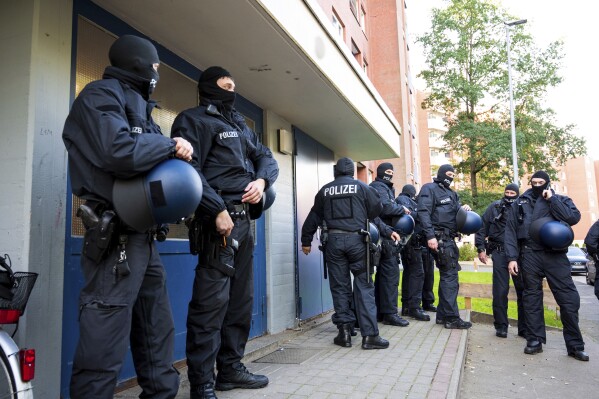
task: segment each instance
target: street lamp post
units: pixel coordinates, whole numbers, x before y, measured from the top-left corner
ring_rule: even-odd
[[[511,72],[510,41],[510,27],[523,24],[527,22],[527,19],[520,20],[511,22],[504,22],[506,29],[507,54],[508,62],[508,75],[509,87],[510,107],[511,129],[512,154],[513,162],[514,176],[513,183],[519,184],[517,153],[515,126],[514,113],[513,96],[512,79]]]

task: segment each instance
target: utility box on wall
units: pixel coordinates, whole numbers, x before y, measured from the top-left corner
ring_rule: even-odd
[[[293,154],[294,146],[292,133],[284,129],[278,129],[278,151],[284,154],[291,155]]]

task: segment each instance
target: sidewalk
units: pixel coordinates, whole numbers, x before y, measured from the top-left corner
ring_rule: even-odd
[[[379,324],[381,336],[391,341],[389,349],[368,351],[360,349],[361,337],[354,337],[353,348],[340,348],[331,342],[338,331],[330,321],[330,314],[305,324],[299,332],[292,330],[251,340],[248,345],[244,362],[252,372],[267,374],[271,383],[264,389],[217,392],[219,399],[238,398],[447,398],[477,399],[550,397],[598,398],[599,376],[596,371],[599,360],[599,307],[591,286],[584,285],[584,277],[574,277],[581,297],[580,324],[590,361],[581,362],[567,356],[561,330],[548,329],[544,352],[533,356],[522,354],[526,341],[514,334],[515,327],[511,328],[507,339],[495,338],[492,316],[473,313],[474,325],[471,330],[448,330],[434,323],[435,313],[430,313],[433,320],[429,322],[410,321],[410,326],[403,328]],[[184,368],[178,399],[189,398],[189,386]],[[140,391],[137,386],[115,395],[120,399],[137,398]],[[470,319],[470,313],[462,312],[462,318]]]
[[[531,398],[599,398],[599,376],[596,371],[599,360],[599,305],[593,291],[593,287],[585,285],[583,276],[574,277],[581,299],[581,307],[579,312],[580,326],[585,343],[585,349],[590,357],[590,362],[581,362],[567,356],[562,330],[547,329],[547,344],[543,346],[543,353],[533,355],[525,355],[523,351],[526,341],[515,334],[516,327],[510,328],[507,339],[495,338],[493,325],[477,322],[485,317],[473,314],[474,324],[468,335],[467,357],[463,373],[460,394],[460,399]]]
[[[244,362],[250,371],[267,375],[271,381],[265,389],[217,392],[219,399],[236,398],[376,398],[457,398],[461,373],[464,363],[468,330],[448,330],[434,323],[435,314],[431,313],[432,322],[411,321],[408,327],[395,327],[379,324],[380,335],[390,341],[390,348],[383,350],[361,350],[361,336],[353,337],[353,348],[342,348],[332,343],[338,329],[330,322],[330,315],[309,323],[309,330],[300,332],[290,331],[272,336],[260,337],[249,342]],[[186,376],[186,369],[182,369],[182,384],[177,398],[189,398],[189,386]],[[120,399],[137,398],[140,391],[137,386],[115,395]],[[469,319],[469,313],[463,313],[462,318]]]

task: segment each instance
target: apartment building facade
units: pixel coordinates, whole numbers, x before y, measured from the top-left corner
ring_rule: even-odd
[[[597,192],[597,188],[596,167],[597,161],[593,161],[590,157],[585,156],[568,160],[564,166],[559,169],[557,181],[552,184],[556,192],[569,196],[574,202],[581,213],[581,220],[573,227],[575,239],[575,243],[582,244],[588,231],[599,215],[599,208]]]
[[[196,80],[200,71],[212,65],[222,65],[234,75],[239,95],[236,105],[273,153],[281,169],[276,185],[277,202],[256,224],[255,277],[255,300],[252,335],[257,336],[293,328],[305,321],[332,308],[328,284],[323,278],[317,238],[310,256],[299,256],[298,233],[319,187],[332,179],[335,159],[346,155],[358,162],[358,174],[366,181],[372,180],[373,159],[398,159],[398,184],[404,183],[415,157],[401,155],[413,142],[407,61],[402,50],[407,48],[403,28],[389,29],[397,44],[387,43],[379,48],[372,18],[390,14],[388,25],[404,26],[404,4],[382,0],[329,2],[313,0],[213,0],[166,2],[158,0],[24,0],[5,3],[0,18],[0,43],[8,61],[0,66],[4,81],[0,111],[4,124],[0,131],[5,156],[0,159],[0,186],[5,198],[0,204],[2,252],[10,254],[16,269],[37,272],[40,276],[16,337],[18,342],[38,350],[35,396],[47,398],[68,397],[68,383],[77,333],[77,296],[83,281],[79,267],[82,227],[74,212],[79,200],[70,194],[66,152],[60,135],[71,103],[86,83],[99,78],[108,62],[107,50],[116,37],[131,33],[153,40],[161,57],[160,82],[154,96],[162,108],[153,114],[167,136],[176,113],[197,103]],[[158,246],[166,267],[175,321],[177,359],[184,359],[185,318],[195,260],[188,251],[185,228],[173,224],[168,240]],[[402,94],[389,104],[382,88],[392,80]],[[394,71],[392,65],[377,70],[377,63],[382,62],[384,46],[402,72]],[[129,358],[120,379],[125,380],[133,376]],[[347,30],[344,39],[338,34],[341,23]],[[337,14],[339,24],[332,19],[333,6]],[[386,72],[393,76],[377,77]],[[407,142],[403,130],[411,137]]]

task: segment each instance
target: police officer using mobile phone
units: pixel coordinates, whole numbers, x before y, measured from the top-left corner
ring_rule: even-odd
[[[570,263],[567,257],[567,245],[563,248],[549,247],[550,242],[562,241],[557,237],[551,236],[555,231],[559,234],[564,231],[574,237],[570,227],[579,222],[581,215],[573,201],[568,196],[556,194],[550,185],[550,176],[544,171],[537,171],[532,176],[530,182],[532,187],[525,192],[512,204],[506,224],[505,237],[505,247],[509,273],[513,276],[521,274],[523,282],[523,307],[527,328],[527,343],[523,353],[531,355],[543,352],[542,346],[546,341],[543,301],[543,281],[545,277],[560,309],[560,315],[563,325],[563,333],[568,355],[582,361],[588,361],[590,356],[584,351],[585,346],[579,326],[578,312],[580,305],[580,297],[572,279]],[[542,234],[543,223],[552,223],[554,228],[548,230],[548,238]]]

